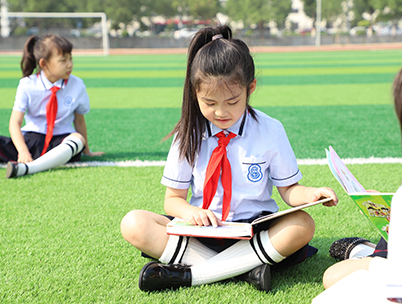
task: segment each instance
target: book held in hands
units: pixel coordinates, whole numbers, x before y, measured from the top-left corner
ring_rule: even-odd
[[[192,225],[188,220],[177,218],[175,218],[167,224],[167,234],[197,237],[219,238],[240,239],[251,239],[253,235],[253,226],[260,223],[271,220],[302,209],[321,204],[331,201],[331,198],[327,198],[295,207],[275,213],[264,216],[257,219],[250,223],[227,222],[223,222],[221,226],[216,227],[210,226],[204,226]]]
[[[326,148],[326,153],[329,167],[334,176],[338,181],[346,192],[352,199],[360,209],[365,216],[374,226],[383,238],[388,241],[388,233],[391,208],[391,201],[394,194],[392,193],[381,193],[367,192],[365,189],[357,180],[349,170],[332,147],[330,146],[328,151]]]

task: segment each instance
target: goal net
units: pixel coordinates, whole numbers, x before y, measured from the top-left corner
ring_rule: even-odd
[[[98,50],[107,56],[109,52],[109,40],[107,26],[107,18],[105,13],[101,12],[88,13],[70,12],[69,13],[49,12],[34,13],[26,12],[8,12],[3,6],[0,11],[0,19],[1,37],[0,50],[22,50],[23,45],[28,37],[32,35],[42,35],[48,33],[58,34],[67,37],[73,44],[75,49],[82,49],[94,51]]]

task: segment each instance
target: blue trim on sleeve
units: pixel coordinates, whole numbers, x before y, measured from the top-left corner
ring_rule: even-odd
[[[278,181],[282,181],[287,180],[292,178],[298,174],[299,174],[300,171],[298,170],[295,174],[286,178],[280,179],[272,177],[270,177],[274,180]]]
[[[171,181],[179,183],[191,183],[191,180],[187,181],[180,181],[172,179],[171,179],[163,175],[163,179],[164,178]]]

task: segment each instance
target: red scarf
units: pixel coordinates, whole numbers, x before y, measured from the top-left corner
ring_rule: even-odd
[[[226,148],[230,140],[236,136],[236,134],[230,132],[227,138],[222,130],[221,132],[215,135],[215,136],[219,138],[218,145],[213,151],[207,167],[204,185],[203,198],[203,209],[208,209],[216,192],[219,179],[222,171],[221,181],[224,191],[222,213],[222,221],[225,221],[228,215],[229,215],[232,192],[232,179],[230,162],[227,158]]]

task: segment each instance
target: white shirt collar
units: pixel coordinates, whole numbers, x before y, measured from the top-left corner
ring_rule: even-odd
[[[54,86],[56,86],[60,88],[64,88],[67,82],[68,81],[64,81],[66,80],[62,78],[58,80],[54,83],[50,82],[46,77],[43,70],[42,70],[39,75],[40,78],[45,89],[45,90],[49,90]]]
[[[228,131],[237,135],[238,136],[243,136],[243,134],[245,130],[246,120],[249,115],[249,111],[248,113],[247,109],[243,116],[234,123],[230,128],[226,129]],[[204,138],[207,138],[211,136],[215,136],[215,135],[223,130],[214,125],[211,121],[206,121],[206,130],[204,133]]]

